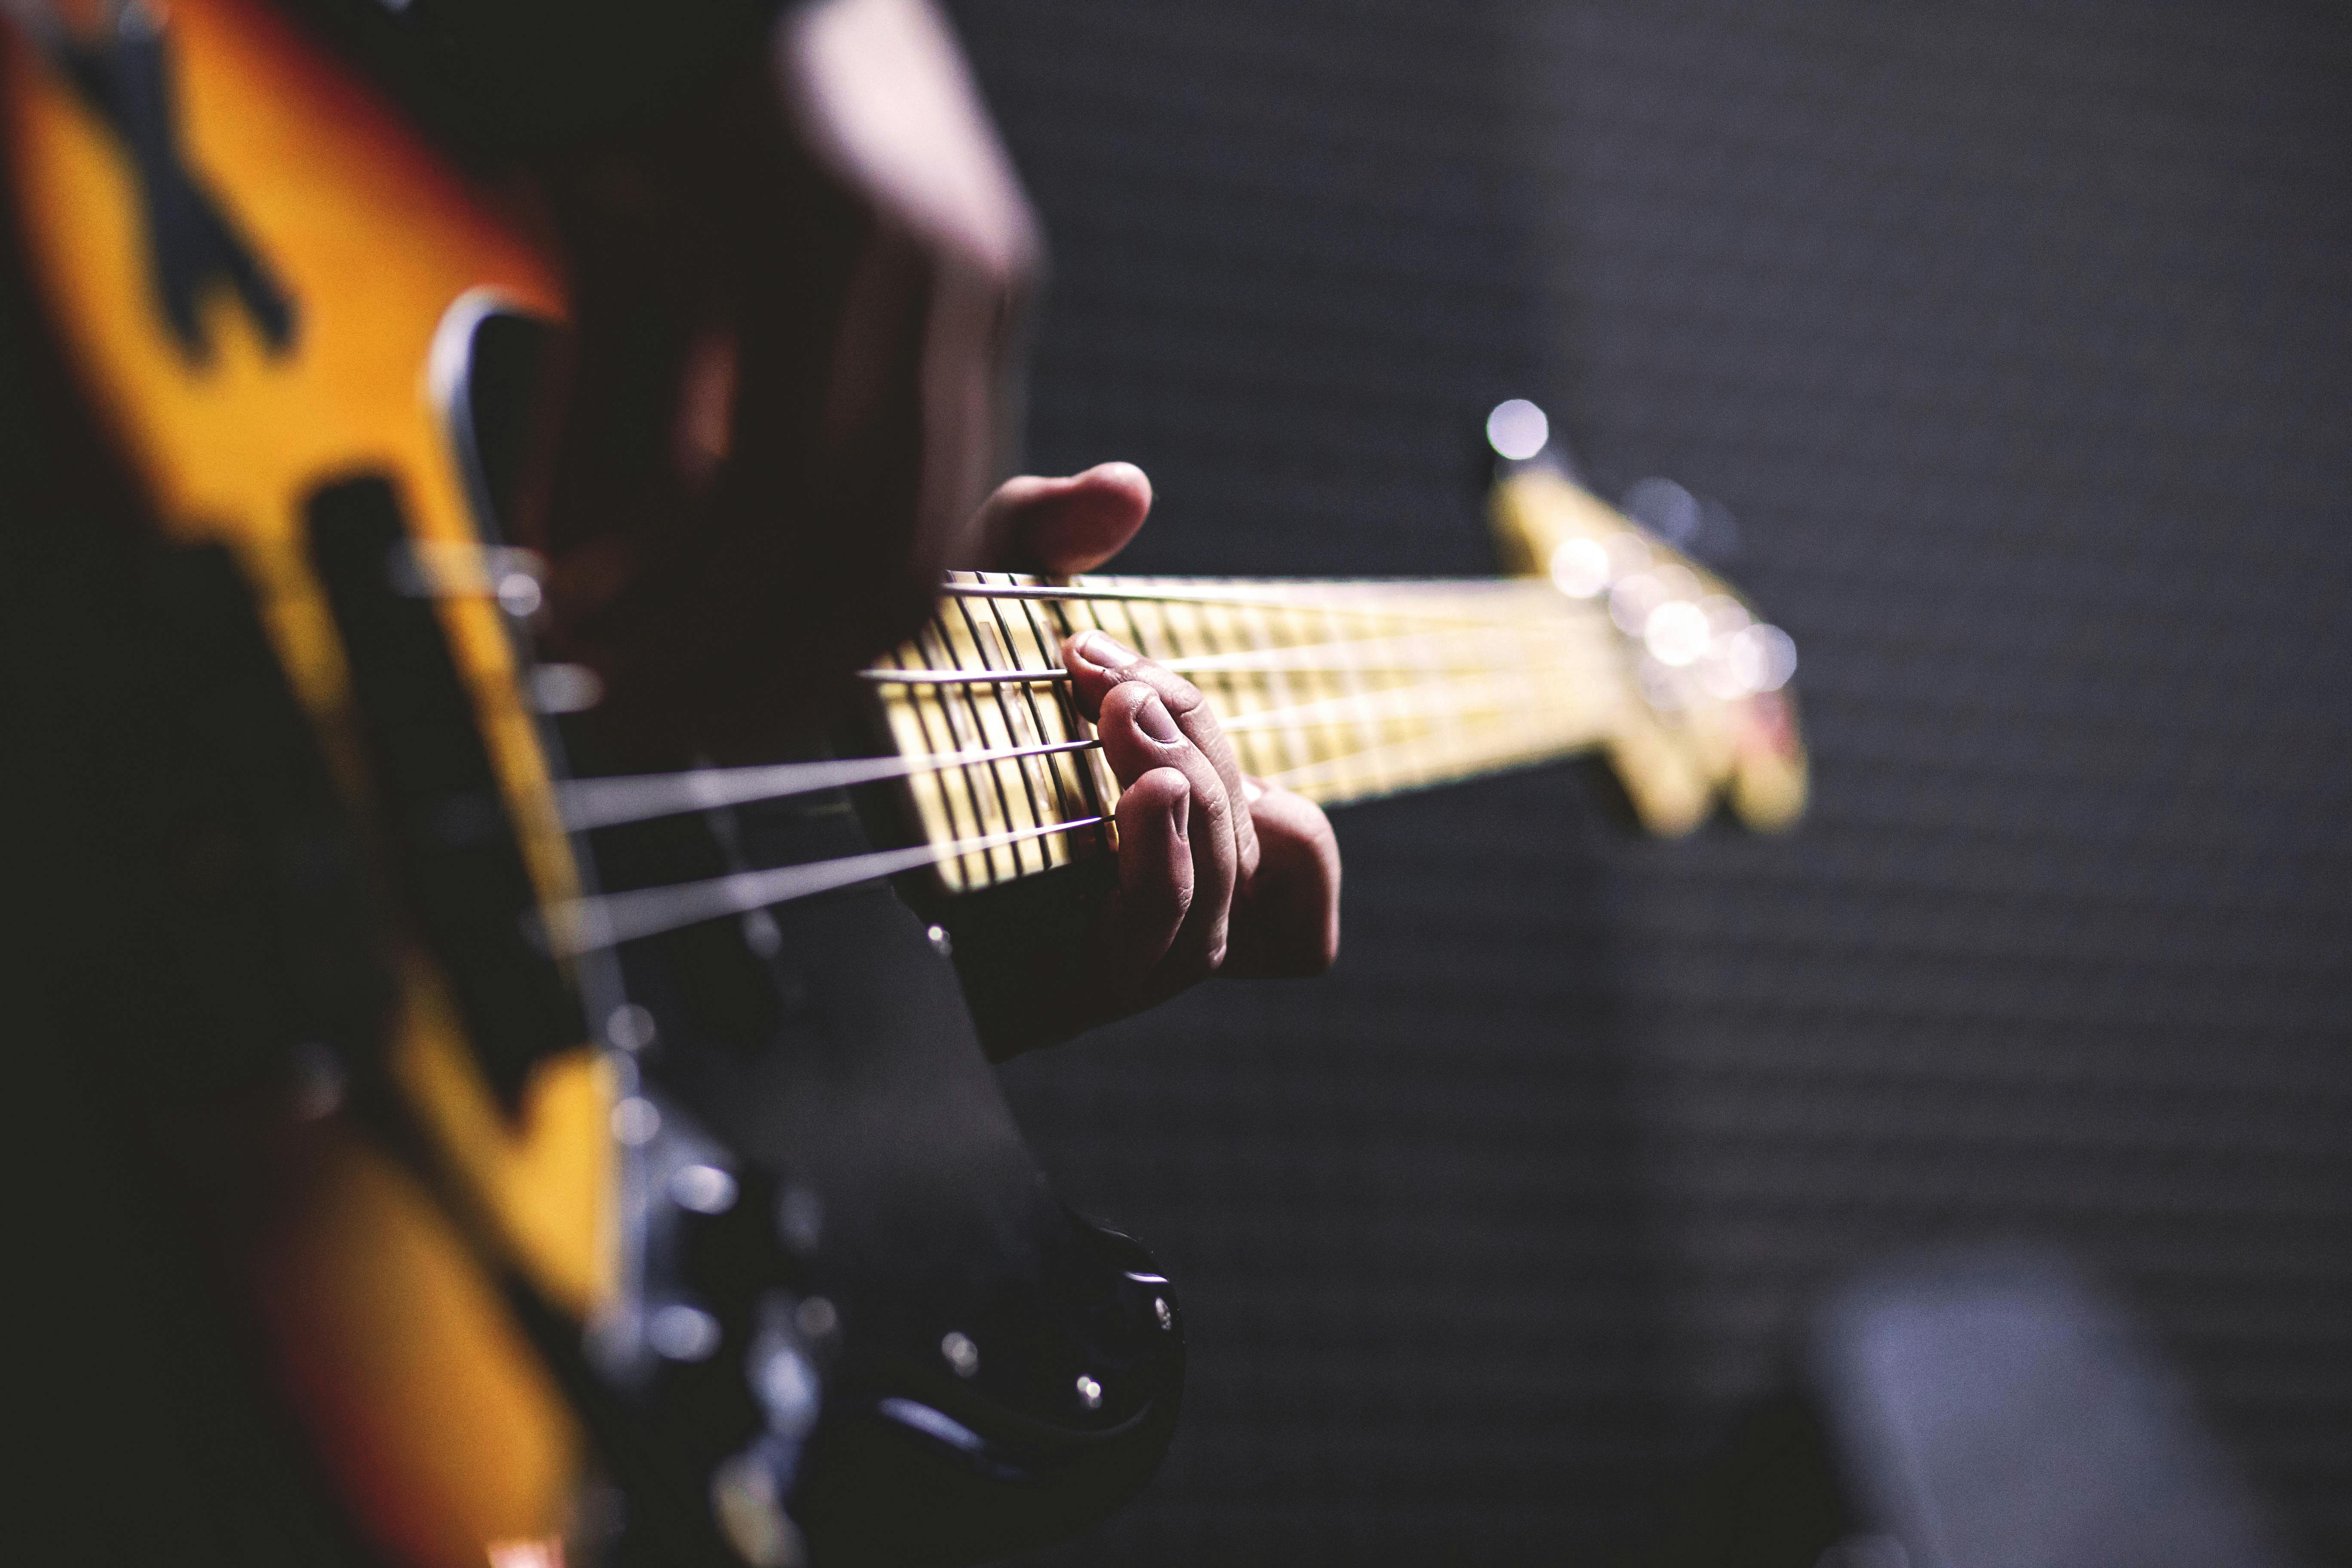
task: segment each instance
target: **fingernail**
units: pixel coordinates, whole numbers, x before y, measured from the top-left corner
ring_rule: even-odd
[[[1117,670],[1137,662],[1139,656],[1107,634],[1097,630],[1086,632],[1077,641],[1075,650],[1087,661],[1105,669]]]
[[[1151,692],[1135,710],[1134,717],[1138,727],[1152,739],[1164,745],[1171,745],[1181,742],[1183,737],[1175,721],[1158,695]]]
[[[1187,841],[1189,826],[1189,792],[1173,797],[1169,806],[1168,812],[1172,837],[1181,843]]]

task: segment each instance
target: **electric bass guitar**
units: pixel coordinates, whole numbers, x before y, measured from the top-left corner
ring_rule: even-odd
[[[435,1568],[600,1561],[782,1564],[971,1560],[1068,1533],[1139,1487],[1168,1443],[1182,1380],[1181,1303],[1144,1248],[1052,1200],[961,1018],[1017,1033],[1038,931],[1073,928],[1108,881],[1116,788],[1055,664],[1061,637],[1098,626],[1203,687],[1249,771],[1332,805],[1576,754],[1601,759],[1648,830],[1685,833],[1719,808],[1766,830],[1793,822],[1806,795],[1788,640],[1717,578],[1540,463],[1503,474],[1491,504],[1507,576],[1489,581],[1327,582],[953,574],[925,633],[868,670],[865,728],[824,753],[762,767],[614,774],[596,765],[594,672],[535,658],[543,563],[503,537],[499,493],[516,374],[566,318],[565,267],[527,207],[456,167],[366,80],[258,0],[78,5],[11,0],[0,39],[12,303],[101,462],[78,504],[7,519],[21,639],[51,638],[59,673],[24,680],[16,754],[56,759],[48,829],[74,851],[49,918],[61,984],[91,998],[91,1046],[186,1189],[265,1382],[366,1556]],[[905,1049],[835,1050],[866,1030]]]

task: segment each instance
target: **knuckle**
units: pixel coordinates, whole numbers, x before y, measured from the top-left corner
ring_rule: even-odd
[[[1130,678],[1118,678],[1106,690],[1100,700],[1101,724],[1123,730],[1139,730],[1138,712],[1151,690],[1149,685]]]

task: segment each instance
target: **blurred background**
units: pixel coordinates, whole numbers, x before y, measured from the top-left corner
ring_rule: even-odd
[[[1213,987],[1104,1036],[1007,1069],[1015,1106],[1066,1196],[1150,1241],[1186,1290],[1194,1355],[1185,1425],[1162,1478],[1118,1521],[1039,1564],[1614,1562],[1652,1542],[1744,1407],[1784,1383],[1793,1328],[1832,1280],[1895,1249],[1943,1237],[2021,1237],[2062,1245],[2141,1315],[2309,1560],[2352,1563],[2352,13],[2336,5],[1420,4],[969,0],[952,9],[1055,244],[1055,279],[1037,341],[1029,459],[1039,472],[1136,459],[1161,498],[1129,569],[1234,574],[1486,574],[1477,429],[1500,398],[1536,398],[1594,488],[1711,557],[1798,639],[1817,800],[1792,837],[1631,841],[1561,768],[1345,811],[1347,952],[1319,984]]]

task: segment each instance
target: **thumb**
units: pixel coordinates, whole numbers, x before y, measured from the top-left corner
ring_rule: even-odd
[[[1109,462],[1066,478],[1020,477],[1005,481],[982,507],[979,520],[983,569],[1027,571],[1057,575],[1091,571],[1117,554],[1140,528],[1153,501],[1150,482],[1139,468],[1126,462]]]

